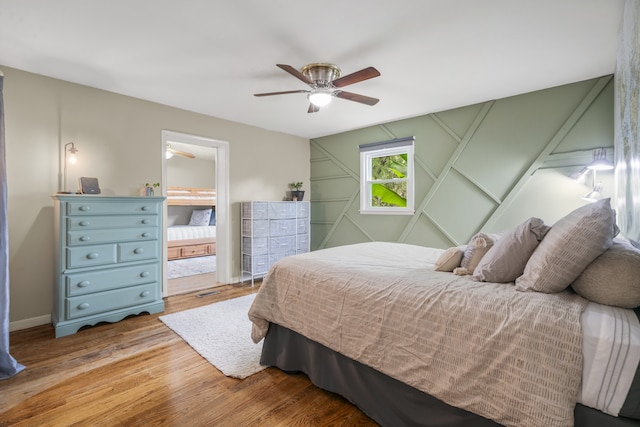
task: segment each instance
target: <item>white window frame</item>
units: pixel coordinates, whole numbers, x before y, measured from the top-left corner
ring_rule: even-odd
[[[360,214],[399,215],[412,215],[415,213],[414,204],[414,137],[369,144],[360,145]],[[402,181],[407,183],[407,200],[406,207],[380,206],[372,206],[371,201],[372,185],[376,183],[397,182]],[[372,159],[378,157],[404,154],[407,153],[407,173],[406,178],[399,178],[391,180],[379,181],[373,181],[371,167]]]

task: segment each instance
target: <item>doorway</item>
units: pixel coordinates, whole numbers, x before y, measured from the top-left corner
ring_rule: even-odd
[[[164,256],[163,271],[163,295],[167,296],[172,293],[182,293],[187,291],[212,287],[218,285],[230,283],[230,266],[231,256],[230,252],[229,213],[228,191],[229,187],[228,142],[193,135],[163,130],[161,139],[163,154],[169,146],[176,157],[176,152],[182,162],[200,157],[199,162],[188,163],[187,170],[177,173],[175,163],[167,164],[173,160],[163,156],[162,169],[163,182],[162,187],[163,196],[167,196],[168,186],[203,187],[214,188],[216,193],[215,216],[215,274],[193,276],[193,281],[188,277],[172,279],[170,287],[168,276],[169,257],[167,225],[177,217],[185,213],[175,213],[174,206],[165,206],[163,216],[165,227],[163,234],[163,252]],[[196,174],[197,164],[201,168],[209,164],[213,171],[200,169],[201,181],[199,176],[193,176],[189,177],[189,173]],[[191,207],[185,206],[188,211],[186,225],[191,210],[200,209],[195,206]],[[177,181],[172,179],[172,174],[181,176]],[[174,255],[173,248],[171,252],[173,259]],[[168,215],[171,208],[171,216]],[[198,259],[192,259],[197,263]],[[179,291],[175,291],[176,286]]]

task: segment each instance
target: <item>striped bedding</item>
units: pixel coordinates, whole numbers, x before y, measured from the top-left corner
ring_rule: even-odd
[[[182,225],[180,226],[173,226],[167,227],[167,240],[169,241],[186,240],[216,237],[216,226],[196,226]]]
[[[632,310],[607,306],[590,302],[582,314],[581,321],[583,329],[583,350],[584,360],[582,385],[578,402],[612,415],[640,419],[640,355],[640,309]]]

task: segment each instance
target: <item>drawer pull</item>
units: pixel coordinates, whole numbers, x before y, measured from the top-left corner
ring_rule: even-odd
[[[148,297],[150,294],[150,292],[145,290],[146,291],[141,292],[140,296],[143,297]]]
[[[90,281],[84,280],[86,281],[83,281],[79,282],[77,286],[81,288],[88,287],[90,285]]]
[[[141,209],[143,211],[147,211],[151,208],[148,206],[142,206]]]
[[[84,242],[85,241],[89,241],[91,239],[90,236],[81,236],[79,239],[79,240]]]
[[[148,219],[144,219],[140,222],[142,222],[142,224],[149,224],[150,222],[150,220]]]
[[[144,249],[142,248],[137,248],[132,251],[136,254],[142,254],[144,251]]]
[[[91,253],[87,254],[86,258],[91,259],[96,259],[100,256],[99,255],[98,253]]]
[[[90,221],[82,221],[78,223],[80,224],[78,225],[83,226],[88,226],[90,225]]]
[[[80,212],[81,211],[84,211],[85,212],[90,210],[90,206],[83,206],[79,207]]]
[[[86,303],[82,303],[77,306],[78,310],[84,310],[89,308],[90,304],[85,302]]]
[[[148,277],[150,276],[150,272],[146,271],[145,271],[141,273],[140,276],[141,277],[143,278]]]
[[[150,236],[150,233],[148,232],[146,232],[142,234],[142,237],[146,237],[145,238]]]

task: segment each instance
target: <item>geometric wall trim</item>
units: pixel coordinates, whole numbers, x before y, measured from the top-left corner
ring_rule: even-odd
[[[612,75],[600,78],[379,125],[311,140],[311,248],[315,249],[369,241],[393,241],[443,248],[467,243],[471,236],[481,230],[500,229],[522,221],[522,194],[529,194],[532,179],[546,170],[581,166],[594,148],[613,147],[613,108]],[[414,215],[360,215],[359,210],[359,158],[358,145],[382,140],[402,138],[415,135],[415,187],[416,207]],[[573,200],[553,200],[562,196],[551,191],[548,198],[556,210],[565,202],[568,212],[577,202]],[[545,216],[545,207],[531,206],[540,217]],[[566,185],[566,174],[556,173],[560,185]]]

